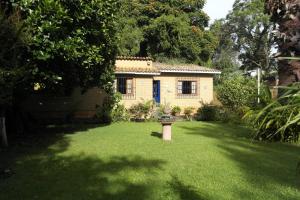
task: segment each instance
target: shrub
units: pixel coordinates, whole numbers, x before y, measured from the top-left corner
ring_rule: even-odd
[[[296,142],[299,138],[300,131],[300,83],[297,83],[292,86],[283,88],[281,90],[285,90],[284,94],[276,100],[272,100],[274,101],[260,110],[252,110],[248,112],[244,117],[249,120],[257,130],[255,136],[256,139],[274,141]]]
[[[198,109],[196,115],[196,119],[199,121],[216,121],[218,120],[217,115],[219,111],[218,107],[213,105],[207,104],[203,104],[203,106]]]
[[[239,112],[241,112],[241,113],[245,112],[243,109],[247,110],[247,108],[242,108],[242,110],[238,112],[227,108],[210,104],[203,104],[203,106],[198,109],[196,115],[196,120],[201,121],[219,121],[227,123],[240,124],[243,122],[241,118],[242,118],[242,116]]]
[[[217,117],[219,121],[226,123],[240,124],[243,123],[242,118],[237,112],[227,108],[221,107],[220,109],[219,107],[218,117]]]
[[[162,105],[158,106],[160,107],[153,107],[153,111],[151,113],[150,120],[148,121],[156,121],[161,118],[162,114],[163,116],[163,112],[164,108],[163,110]]]
[[[192,120],[192,115],[195,109],[194,107],[187,107],[184,109],[184,113],[187,120]]]
[[[223,106],[234,110],[238,110],[239,108],[244,106],[253,107],[256,103],[257,94],[257,89],[256,82],[254,79],[245,77],[241,75],[237,74],[230,76],[224,80],[222,82],[217,88],[217,96]]]
[[[112,115],[112,121],[115,122],[125,121],[129,121],[130,117],[130,116],[127,110],[124,105],[120,104],[117,104],[112,111],[111,117]]]
[[[180,115],[181,111],[181,108],[178,106],[174,106],[172,109],[172,114],[173,116],[177,116]]]
[[[97,105],[96,106],[96,118],[100,120],[101,123],[110,123],[113,121],[112,112],[113,114],[113,109],[118,105],[121,100],[121,95],[120,93],[116,93],[111,96],[107,96],[105,97],[103,102],[101,106]]]
[[[110,123],[112,122],[112,118],[111,114],[112,108],[111,99],[110,97],[106,97],[103,102],[102,106],[96,105],[96,118],[100,120],[101,123]]]
[[[147,119],[151,113],[152,109],[153,111],[153,102],[151,99],[150,101],[144,102],[139,103],[131,106],[129,110],[129,111],[134,119]]]

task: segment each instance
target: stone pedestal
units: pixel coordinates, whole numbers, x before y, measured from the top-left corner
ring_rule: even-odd
[[[171,127],[172,123],[168,122],[162,122],[163,130],[163,135],[162,133],[163,137],[163,140],[166,141],[171,141],[171,137],[172,133]]]

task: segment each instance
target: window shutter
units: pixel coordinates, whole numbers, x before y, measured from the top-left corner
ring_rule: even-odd
[[[182,94],[182,81],[178,81],[177,88],[177,92],[178,94]]]
[[[196,94],[197,90],[197,88],[196,83],[198,82],[193,81],[192,84],[192,91],[191,92],[192,94]]]
[[[133,83],[132,85],[133,81],[132,79],[127,79],[126,82],[126,87],[127,85],[126,89],[127,89],[126,93],[128,94],[132,94],[132,87]]]

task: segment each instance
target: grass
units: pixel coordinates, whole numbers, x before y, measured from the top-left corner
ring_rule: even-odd
[[[173,127],[173,140],[169,143],[161,141],[160,134],[161,128],[158,123],[123,123],[100,127],[75,126],[71,129],[48,128],[48,131],[41,133],[38,138],[30,138],[29,142],[25,142],[6,151],[1,152],[0,163],[11,168],[14,174],[8,178],[0,177],[0,200],[17,199],[40,199],[44,200],[61,199],[67,200],[72,199],[101,199],[105,200],[118,199],[157,200],[155,199],[170,200],[251,199],[286,199],[293,200],[300,199],[300,175],[297,171],[297,166],[300,160],[300,147],[296,145],[273,143],[252,142],[249,138],[250,130],[239,126],[211,123],[189,122],[177,122]]]

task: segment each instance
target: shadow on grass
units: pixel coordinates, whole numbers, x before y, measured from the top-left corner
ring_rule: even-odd
[[[14,163],[17,157],[29,155],[37,153],[43,151],[53,144],[57,144],[56,149],[53,153],[57,153],[65,151],[68,147],[70,142],[68,138],[64,135],[71,134],[83,131],[87,131],[94,128],[100,127],[106,125],[98,125],[92,124],[88,125],[78,124],[80,125],[68,124],[64,125],[48,125],[37,127],[37,130],[31,133],[28,133],[25,135],[14,136],[14,138],[10,140],[9,139],[10,143],[8,148],[0,148],[0,175],[3,170],[11,167]]]
[[[205,197],[204,196],[204,195],[199,194],[196,189],[192,186],[190,185],[186,185],[180,181],[177,177],[173,177],[171,182],[169,182],[169,184],[170,186],[176,195],[177,193],[180,199],[181,200],[205,200],[209,198]]]
[[[1,186],[5,194],[1,194],[3,200],[10,199],[41,199],[45,200],[50,199],[96,199],[111,200],[138,199],[142,200],[148,198],[151,194],[151,180],[140,182],[134,180],[134,174],[139,173],[155,173],[154,170],[161,169],[164,162],[160,160],[149,160],[139,157],[114,157],[106,161],[97,157],[80,155],[68,157],[54,156],[49,155],[41,158],[40,156],[29,158],[18,164],[17,168],[21,169],[24,174],[17,174],[10,178],[5,180]],[[131,172],[132,176],[128,176]]]
[[[153,132],[152,131],[151,136],[156,137],[160,139],[162,138],[162,134],[158,132]]]
[[[203,123],[196,127],[180,126],[180,128],[184,129],[186,134],[199,135],[217,140],[217,145],[223,154],[235,162],[243,172],[248,181],[253,187],[262,188],[266,188],[266,184],[275,184],[279,186],[284,186],[295,189],[295,190],[300,189],[299,184],[299,176],[296,171],[300,158],[300,146],[289,144],[260,142],[251,140],[251,131],[244,127],[235,126],[215,123]],[[248,197],[252,195],[249,187],[249,191],[241,191],[241,197],[247,193]],[[282,196],[282,200],[288,198],[282,194],[278,194],[278,196]],[[293,200],[293,197],[289,198]]]

